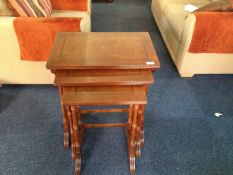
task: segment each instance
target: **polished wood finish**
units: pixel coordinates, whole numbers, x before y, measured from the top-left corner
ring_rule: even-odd
[[[129,110],[127,109],[97,109],[95,110],[81,110],[81,114],[94,113],[108,113],[119,112],[117,113],[124,112],[129,112]]]
[[[74,142],[75,144],[74,140],[73,129],[72,125],[73,125],[71,114],[71,111],[70,106],[65,106],[65,110],[69,124],[70,128],[69,126],[70,132],[70,134],[71,138],[70,136],[71,144],[71,157],[74,161],[75,158],[75,155]]]
[[[64,134],[64,147],[67,148],[70,143],[71,149],[71,156],[75,163],[75,175],[81,175],[81,152],[85,128],[108,127],[106,128],[119,127],[125,127],[128,142],[129,158],[129,169],[132,175],[135,171],[135,158],[141,157],[141,148],[144,144],[144,114],[147,98],[148,86],[154,82],[152,72],[159,68],[160,64],[151,41],[149,34],[145,32],[134,32],[130,33],[122,32],[100,33],[93,33],[59,33],[56,38],[52,52],[46,66],[55,74],[55,79],[54,84],[59,87],[59,92],[61,99],[61,105],[63,114]],[[84,123],[82,114],[93,113],[108,113],[112,112],[128,112],[128,123],[110,123],[106,124]],[[88,109],[82,110],[81,106],[110,106],[127,105],[128,109],[123,108],[101,109]]]
[[[119,105],[140,104],[145,104],[147,103],[147,99],[144,88],[143,86],[107,86],[101,87],[99,86],[95,87],[91,87],[87,86],[89,87],[67,87],[63,88],[63,93],[67,95],[63,95],[62,99],[62,103],[64,104],[75,105],[82,105],[80,106],[87,105],[85,106],[92,105],[100,106],[107,105]]]
[[[115,124],[112,123],[110,124],[83,124],[84,128],[106,128],[121,127],[128,127],[128,124],[122,123],[113,123]]]
[[[55,42],[51,55],[47,63],[47,68],[53,71],[57,70],[72,69],[72,70],[77,69],[120,69],[156,69],[160,67],[160,64],[153,46],[152,42],[148,33],[146,32],[101,32],[94,33],[96,32],[87,33],[83,32],[84,33],[58,33]]]
[[[70,71],[72,70],[64,71],[56,71],[56,75],[55,79],[54,84],[58,86],[107,86],[112,85],[110,86],[117,85],[145,85],[153,84],[154,80],[152,74],[150,70],[141,70],[135,69],[137,70],[76,70]]]
[[[70,136],[69,128],[69,124],[67,114],[65,111],[65,109],[64,105],[61,104],[62,111],[63,115],[63,119],[64,133],[64,147],[65,149],[69,148],[69,143],[70,145],[69,140],[69,134]],[[62,99],[61,99],[63,95],[63,91],[61,87],[57,88],[59,89],[60,101],[62,101]]]
[[[134,105],[133,110],[133,121],[131,127],[132,127],[131,131],[129,135],[130,135],[129,154],[130,170],[131,174],[135,173],[135,148],[136,132],[137,125],[138,115],[138,111],[137,111],[139,106],[138,105]]]
[[[93,128],[102,127],[106,128],[119,127],[123,127],[127,128],[128,134],[129,158],[129,162],[130,172],[133,173],[135,172],[135,157],[139,157],[140,145],[140,114],[139,110],[142,109],[141,105],[146,105],[146,95],[145,91],[144,86],[114,86],[92,87],[86,86],[88,87],[64,87],[62,97],[62,105],[64,105],[69,119],[69,123],[71,130],[71,141],[72,159],[76,160],[75,166],[75,170],[76,174],[81,174],[81,146],[83,134],[82,129],[87,128]],[[95,106],[100,104],[105,106],[112,105],[129,105],[129,107],[126,111],[128,112],[128,122],[126,123],[95,124],[87,124],[82,122],[81,115],[81,111],[80,106]],[[108,112],[116,112],[116,109],[108,110]],[[103,112],[98,109],[97,112]],[[120,111],[125,111],[125,109],[121,109]],[[131,98],[128,98],[130,94]],[[94,112],[94,110],[91,111]]]

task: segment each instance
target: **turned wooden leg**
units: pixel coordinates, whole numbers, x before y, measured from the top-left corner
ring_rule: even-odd
[[[70,135],[69,130],[69,126],[66,113],[64,111],[63,113],[63,119],[64,133],[64,147],[65,149],[69,148],[69,139]],[[62,110],[65,111],[64,106],[63,104],[62,106]]]
[[[141,105],[141,107],[140,112],[141,110],[140,117],[140,129],[141,127],[140,132],[140,139],[141,137],[140,142],[140,146],[144,146],[144,117],[145,105]]]
[[[133,174],[134,174],[136,169],[135,164],[135,156],[130,156],[129,160],[130,166],[130,173]]]
[[[80,121],[81,117],[80,108],[79,106],[72,106],[71,108],[72,112],[73,126],[74,133],[75,149],[75,175],[80,175],[81,173],[81,151],[80,146],[81,148],[80,139]]]
[[[145,105],[141,105],[140,108],[140,109],[142,112],[140,114],[140,121],[141,119],[140,124],[140,129],[141,127],[140,132],[140,138],[141,136],[140,145],[141,147],[144,146],[144,140],[145,142],[144,135],[144,119]],[[145,90],[147,97],[148,95],[148,85],[145,85]]]
[[[84,133],[83,118],[81,114],[81,110],[80,107],[77,107],[77,113],[78,119],[79,133],[79,138],[80,148],[82,144],[83,143]]]
[[[133,109],[133,118],[132,127],[130,139],[129,152],[129,161],[130,173],[133,174],[135,173],[135,138],[137,123],[138,105],[135,105]]]
[[[141,154],[141,149],[140,140],[137,140],[135,143],[135,154],[136,158],[140,158]]]
[[[63,104],[61,104],[62,107],[63,119],[64,135],[64,147],[65,149],[69,148],[69,133],[70,135],[69,130],[69,125],[66,112],[65,113],[65,108]],[[63,92],[61,87],[59,87],[60,100],[62,97]]]
[[[69,124],[70,128],[69,126],[70,132],[70,139],[71,141],[70,140],[71,146],[71,157],[73,161],[75,158],[75,150],[74,139],[73,126],[72,115],[70,106],[66,105],[68,106],[65,106],[66,111]]]
[[[75,175],[81,175],[81,158],[79,158],[75,160]]]
[[[132,127],[133,113],[133,105],[129,105],[129,107],[128,112],[129,110],[128,115],[128,126],[127,130],[129,130],[127,132],[128,144],[131,144],[129,143],[130,139],[129,138],[131,133]]]
[[[75,106],[71,106],[72,116],[73,126],[72,124],[73,129],[74,141],[75,157],[75,159],[80,158],[80,150],[79,135],[79,128],[78,123],[79,123],[76,111],[76,108]],[[78,110],[80,108],[78,107],[77,107]]]
[[[133,105],[129,105],[128,112],[128,126],[125,131],[126,131],[126,135],[128,143],[128,147],[130,147],[131,136],[132,132],[132,128],[133,116],[133,111],[134,113],[133,109]]]
[[[140,134],[141,130],[141,120],[142,110],[138,110],[137,125],[136,130],[135,145],[135,155],[138,159],[141,155],[141,144],[140,146],[141,140],[141,132]]]

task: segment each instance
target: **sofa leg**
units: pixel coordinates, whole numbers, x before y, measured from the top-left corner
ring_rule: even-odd
[[[194,74],[190,73],[182,73],[179,75],[183,78],[190,78],[194,76]]]

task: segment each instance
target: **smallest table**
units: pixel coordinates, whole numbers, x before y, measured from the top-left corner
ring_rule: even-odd
[[[129,158],[130,172],[133,173],[135,172],[135,157],[140,157],[140,117],[142,114],[141,108],[147,103],[147,99],[144,88],[143,86],[105,86],[103,87],[67,87],[63,89],[62,104],[64,105],[66,114],[70,125],[71,140],[72,146],[72,156],[75,161],[75,171],[77,175],[81,174],[81,146],[83,138],[83,128],[108,127],[126,127],[128,132],[128,142]],[[81,106],[100,106],[126,105],[130,105],[129,106],[128,110],[122,109],[97,110],[93,110],[89,111],[90,113],[99,112],[107,112],[128,111],[128,123],[94,124],[87,124],[83,123],[82,116],[81,114],[84,112],[88,112],[87,110],[81,110]]]

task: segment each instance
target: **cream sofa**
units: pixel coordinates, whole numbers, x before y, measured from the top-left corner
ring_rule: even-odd
[[[181,77],[191,77],[195,74],[233,74],[233,54],[225,54],[203,53],[189,53],[188,51],[191,41],[196,18],[194,14],[185,11],[184,8],[185,5],[190,3],[198,7],[208,4],[212,0],[152,0],[151,8],[155,20],[158,26],[167,47],[172,58],[174,63],[176,66]]]
[[[0,85],[3,84],[49,84],[53,83],[54,75],[48,70],[47,70],[45,66],[46,62],[42,61],[43,62],[23,61],[20,58],[20,52],[19,47],[16,36],[13,26],[13,21],[16,17],[6,16],[0,16],[0,75]],[[76,11],[56,10],[52,12],[52,17],[82,17],[81,28],[81,32],[91,32],[91,0],[88,0],[88,11]]]

